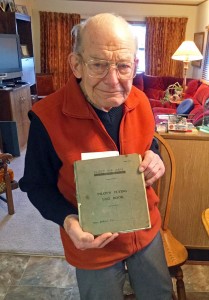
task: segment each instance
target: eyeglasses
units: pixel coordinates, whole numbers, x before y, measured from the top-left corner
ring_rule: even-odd
[[[88,76],[95,78],[101,79],[105,77],[108,73],[110,69],[110,67],[114,66],[117,70],[117,73],[120,79],[125,80],[131,79],[135,77],[136,73],[136,62],[124,61],[113,63],[109,61],[96,59],[92,59],[85,62],[84,60],[83,62],[86,67]]]

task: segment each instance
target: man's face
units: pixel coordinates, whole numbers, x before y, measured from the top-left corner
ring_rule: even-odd
[[[105,60],[112,63],[125,62],[134,62],[134,55],[135,45],[133,38],[127,30],[123,30],[123,28],[117,27],[115,28],[110,26],[104,30],[98,31],[93,27],[89,29],[88,33],[85,32],[83,40],[83,51],[81,54],[80,68],[81,86],[83,91],[89,100],[98,108],[105,111],[109,111],[112,107],[116,107],[125,102],[130,92],[132,85],[132,79],[121,79],[115,66],[111,65],[109,70],[105,77],[101,78],[90,77],[86,64],[90,60]],[[135,67],[135,62],[133,68]]]

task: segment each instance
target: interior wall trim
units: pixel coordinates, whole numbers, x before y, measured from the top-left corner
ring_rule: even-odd
[[[140,1],[134,0],[136,1],[132,0],[128,1],[126,0],[122,1],[124,0],[71,0],[69,1],[74,1],[79,2],[77,1],[85,2],[83,1],[92,2],[103,2],[108,3],[106,2],[117,3],[134,4],[138,4],[155,5],[165,5],[186,6],[198,6],[209,0],[204,0],[199,3],[195,4],[181,3],[168,3],[164,2],[160,3],[156,3],[155,1],[151,2]]]

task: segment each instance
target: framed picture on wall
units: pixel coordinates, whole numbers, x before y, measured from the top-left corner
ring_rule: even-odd
[[[200,32],[198,33],[194,33],[194,41],[198,49],[200,50],[201,54],[203,54],[204,37],[205,33],[204,32]],[[200,69],[202,62],[202,60],[198,60],[196,61],[192,61],[192,65],[196,67],[199,67]]]
[[[21,43],[20,47],[21,45],[21,51],[22,57],[29,57],[29,53],[27,45],[22,45]]]
[[[28,12],[26,6],[20,5],[16,5],[16,12],[17,12],[28,15]]]

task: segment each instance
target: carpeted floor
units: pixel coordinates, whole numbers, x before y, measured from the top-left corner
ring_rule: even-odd
[[[26,194],[21,192],[19,188],[13,191],[13,195],[15,211],[15,215],[8,215],[6,202],[0,201],[0,252],[13,253],[22,253],[42,255],[63,255],[63,250],[59,235],[59,226],[50,221],[45,220],[29,201]],[[16,180],[18,180],[22,177],[24,165],[25,152],[22,152],[20,157],[15,158],[11,163],[10,166],[14,171]]]
[[[51,222],[44,220],[36,209],[32,205],[24,193],[18,189],[13,191],[14,197],[15,214],[10,217],[7,213],[7,206],[4,202],[0,201],[0,276],[1,280],[0,285],[0,299],[10,300],[25,299],[66,299],[79,300],[79,295],[75,279],[74,268],[66,263],[63,257],[53,257],[53,255],[58,256],[63,255],[63,251],[59,236],[59,227]],[[183,266],[185,286],[188,300],[204,300],[209,299],[209,265],[193,264],[187,264]],[[11,166],[15,173],[15,179],[19,180],[22,176],[24,163],[24,152],[20,157],[16,158],[12,161]],[[129,291],[129,287],[125,285],[125,290]],[[135,299],[132,296],[125,299]],[[27,255],[16,255],[19,253]]]

